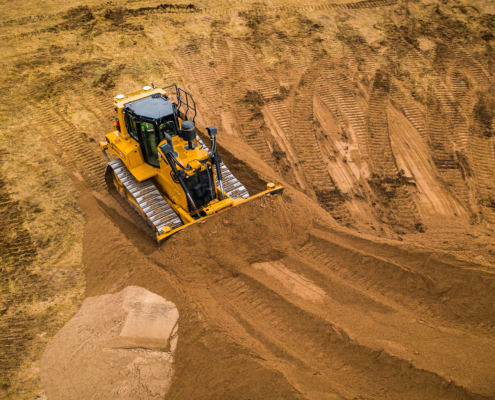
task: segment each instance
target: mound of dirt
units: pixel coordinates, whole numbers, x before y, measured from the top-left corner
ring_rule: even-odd
[[[118,293],[87,298],[79,311],[50,342],[42,358],[42,379],[47,396],[51,400],[72,398],[77,399],[151,399],[162,398],[168,391],[173,373],[172,367],[177,340],[178,322],[179,312],[174,304],[147,290],[136,286],[130,286]]]

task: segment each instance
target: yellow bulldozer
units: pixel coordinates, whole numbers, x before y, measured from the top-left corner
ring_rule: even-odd
[[[267,183],[267,190],[250,197],[247,190],[222,161],[217,148],[217,128],[211,127],[207,128],[210,141],[209,149],[197,134],[194,121],[196,116],[196,106],[192,95],[174,84],[160,89],[152,84],[137,91],[126,94],[120,94],[115,97],[114,103],[118,116],[114,125],[114,131],[105,136],[106,141],[100,142],[100,147],[109,161],[104,175],[109,190],[118,193],[146,222],[159,243],[171,235],[190,225],[254,198],[268,194],[282,193],[284,188],[281,184]],[[108,156],[107,151],[113,155],[112,159]]]

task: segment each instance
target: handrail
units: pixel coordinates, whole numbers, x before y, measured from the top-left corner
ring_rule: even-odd
[[[189,110],[193,110],[194,114],[192,118],[193,123],[197,114],[195,102],[191,94],[179,87],[174,82],[174,84],[161,88],[164,90],[173,87],[175,87],[178,104],[178,109],[179,113],[182,105],[184,105],[186,108],[184,115],[185,120],[188,120],[188,116]],[[181,97],[181,92],[183,93],[184,99]],[[191,106],[190,101],[192,104]]]

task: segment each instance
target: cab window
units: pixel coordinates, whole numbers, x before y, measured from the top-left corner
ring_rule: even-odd
[[[138,140],[137,130],[137,126],[136,122],[132,119],[130,117],[128,114],[125,114],[125,120],[126,128],[129,134],[136,140]]]
[[[160,125],[160,132],[162,136],[163,139],[164,137],[164,133],[166,133],[173,137],[174,135],[175,137],[176,133],[175,126],[173,121],[168,121],[161,124]]]
[[[149,164],[154,166],[159,167],[158,153],[157,148],[154,125],[150,123],[143,122],[140,124],[142,139],[142,146],[143,146],[147,161]]]

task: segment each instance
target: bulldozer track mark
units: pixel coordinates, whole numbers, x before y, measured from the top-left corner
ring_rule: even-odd
[[[29,23],[41,21],[47,19],[52,19],[56,17],[68,17],[68,14],[65,10],[60,12],[52,13],[44,13],[27,16],[0,22],[0,27],[21,25]],[[92,11],[100,11],[108,7],[114,6],[118,6],[118,4],[112,1],[108,1],[88,8]]]
[[[375,1],[366,1],[320,5],[289,6],[271,7],[257,7],[254,9],[251,7],[236,7],[228,9],[202,8],[202,9],[180,4],[176,5],[170,4],[163,4],[153,7],[137,9],[125,9],[131,16],[136,15],[145,15],[175,13],[222,15],[228,15],[244,11],[248,11],[254,13],[281,12],[297,12],[348,9],[378,8],[392,6],[398,4],[399,0],[377,0]],[[41,14],[0,22],[0,28],[18,26],[41,21],[64,17],[65,12],[53,13]],[[53,25],[48,27],[35,29],[30,31],[5,35],[0,37],[0,41],[6,41],[25,38],[30,38],[55,31],[57,26]],[[90,11],[97,12],[107,9],[119,7],[117,3],[109,2],[98,6],[90,7]]]
[[[470,134],[466,117],[458,101],[454,97],[441,79],[436,79],[434,90],[436,98],[440,107],[440,111],[445,115],[453,129],[454,136],[452,139],[456,140],[458,146],[463,150],[467,150],[470,136]]]
[[[290,141],[290,130],[291,114],[289,109],[281,99],[281,94],[280,85],[272,77],[267,74],[259,64],[252,52],[245,43],[238,40],[231,43],[234,55],[235,67],[241,67],[248,75],[250,82],[256,89],[263,99],[285,133]]]
[[[312,186],[319,203],[337,220],[347,224],[351,222],[350,214],[345,205],[340,192],[335,185],[328,170],[326,162],[321,150],[320,144],[315,134],[313,108],[316,81],[320,73],[321,68],[318,61],[315,62],[305,73],[300,80],[298,90],[295,95],[294,104],[297,104],[293,112],[292,121],[292,128],[293,146],[296,152],[306,176],[307,180]]]
[[[132,16],[149,15],[156,13],[195,13],[200,11],[190,4],[160,4],[154,7],[147,7],[132,9],[123,8],[125,12]],[[44,13],[0,22],[0,28],[19,26],[40,21],[57,19],[66,20],[71,18],[70,11],[57,12],[55,13]],[[17,34],[13,34],[0,37],[0,41],[33,36],[45,33],[56,32],[58,25],[51,26]],[[109,1],[92,7],[85,6],[91,13],[96,13],[110,9],[122,9],[121,3]]]
[[[443,118],[445,124],[449,125],[449,130],[451,133],[450,141],[457,141],[457,146],[462,150],[467,151],[470,135],[467,122],[466,111],[461,105],[462,99],[458,99],[447,85],[442,73],[430,68],[431,63],[416,49],[409,45],[406,45],[407,55],[404,59],[396,57],[398,55],[390,51],[389,56],[395,58],[395,62],[402,62],[411,71],[420,77],[425,74],[429,75],[432,82],[428,88],[425,88],[427,92],[425,104],[426,111],[425,112],[427,121],[431,114],[429,111],[434,106],[436,111],[434,112],[442,116],[435,116],[435,118]],[[410,110],[414,102],[408,101],[409,105],[405,103],[404,96],[409,97],[398,86],[397,82],[393,82],[391,90],[392,100],[403,112],[413,125],[430,144],[439,140],[438,132],[433,132],[433,137],[430,136],[430,129],[426,126],[429,122],[424,125],[423,122],[422,112],[417,110]],[[449,148],[444,139],[439,142],[441,147]],[[451,49],[458,47],[457,44],[451,43]]]
[[[393,6],[400,2],[397,0],[377,0],[371,1],[368,0],[356,2],[323,4],[287,6],[260,6],[256,5],[255,7],[234,7],[230,9],[224,9],[206,8],[200,9],[200,12],[209,14],[220,15],[228,15],[235,12],[248,11],[254,14],[265,14],[268,12],[294,12],[334,10],[343,9],[351,9],[374,8]]]
[[[286,154],[291,152],[290,147],[290,124],[291,118],[289,109],[280,98],[281,96],[280,88],[277,82],[266,73],[259,65],[256,59],[249,48],[243,43],[239,41],[235,41],[230,43],[233,55],[232,66],[232,70],[237,72],[246,71],[250,83],[256,90],[262,98],[266,106],[275,119],[282,130],[283,136],[280,138],[281,142],[275,137],[270,137],[270,141],[281,144],[282,148]],[[238,115],[244,126],[247,126],[249,130],[247,134],[255,149],[262,154],[265,154],[264,160],[276,170],[279,169],[273,155],[273,149],[268,142],[268,140],[260,129],[260,127],[250,127],[249,122],[245,123],[247,115],[240,104],[236,103],[236,115]],[[261,117],[259,122],[264,125],[264,121]],[[253,128],[257,132],[253,133]]]
[[[392,208],[398,211],[398,222],[403,225],[411,227],[417,222],[421,220],[420,216],[413,199],[405,185],[397,181],[399,176],[399,169],[393,152],[389,133],[388,116],[388,106],[390,99],[391,78],[388,74],[378,70],[374,80],[370,95],[368,111],[368,127],[369,135],[368,140],[369,156],[373,172],[378,179],[392,180],[397,182],[398,189],[395,196],[387,200],[393,207]]]
[[[73,162],[75,162],[77,168],[86,179],[91,186],[100,190],[104,189],[101,179],[103,175],[105,164],[103,157],[98,154],[90,147],[90,143],[85,135],[77,131],[78,130],[45,104],[40,118],[41,122],[39,129],[45,132],[45,136],[56,141],[65,152],[72,158],[61,161],[67,166]]]
[[[482,208],[482,213],[485,220],[492,224],[495,224],[495,211],[494,207],[495,201],[495,180],[493,175],[495,170],[495,153],[494,142],[492,138],[484,138],[472,137],[470,144],[470,158],[474,174],[476,181],[476,185],[478,201]]]
[[[444,181],[449,183],[452,188],[452,193],[461,203],[465,208],[470,209],[469,188],[464,178],[454,146],[455,140],[458,136],[455,135],[456,130],[444,109],[446,104],[437,97],[430,97],[427,112],[427,121],[428,143],[432,152],[434,162],[440,174]],[[460,148],[467,148],[466,142],[458,144]]]
[[[348,246],[323,239],[316,234],[310,238],[309,242],[297,251],[311,262],[317,262],[346,281],[352,281],[354,285],[379,294],[418,315],[437,320],[439,319],[448,324],[460,324],[472,329],[482,321],[489,326],[495,326],[495,321],[490,310],[491,299],[481,299],[476,294],[476,290],[468,289],[465,285],[466,281],[482,290],[494,284],[494,279],[491,273],[484,273],[482,277],[476,276],[477,272],[469,268],[463,268],[440,259],[426,257],[424,263],[412,263],[408,253],[400,254],[400,252],[389,258],[366,252],[366,246]],[[442,298],[448,292],[450,297],[450,302],[443,302]],[[353,257],[353,264],[345,264],[344,259]]]
[[[470,77],[474,79],[479,89],[488,89],[493,81],[493,78],[489,71],[489,68],[479,61],[475,56],[471,54],[469,50],[463,47],[463,45],[453,38],[446,38],[445,42],[448,45],[453,57],[449,60],[453,65],[455,69],[465,67]]]
[[[264,161],[277,172],[278,167],[275,159],[273,155],[273,150],[270,146],[263,132],[265,123],[260,109],[257,109],[260,105],[239,101],[240,93],[244,93],[244,96],[248,96],[249,92],[248,87],[243,82],[239,82],[234,90],[237,92],[231,94],[233,112],[239,124],[240,130],[244,139],[249,146],[254,149],[259,156]],[[240,43],[235,43],[232,47],[232,54],[226,62],[233,77],[240,76],[243,71],[247,71],[247,64],[245,52],[240,47]]]
[[[84,101],[81,103],[96,116],[99,123],[102,124],[104,120],[109,122],[107,125],[111,126],[110,119],[111,121],[111,117],[116,115],[112,101],[106,97],[102,95],[88,94],[90,95],[84,96]]]
[[[180,50],[178,58],[183,66],[190,74],[194,79],[199,92],[201,93],[207,102],[211,104],[211,110],[216,114],[218,113],[217,109],[222,107],[223,103],[219,101],[220,95],[217,89],[219,86],[219,81],[213,70],[207,63],[205,58],[206,56],[205,52],[201,52],[201,43],[197,44],[193,42],[189,44]]]
[[[213,43],[213,47],[215,55],[215,59],[218,60],[216,63],[214,68],[217,72],[221,80],[222,79],[228,79],[231,69],[230,62],[231,62],[230,58],[230,54],[228,44],[224,38],[215,38]]]
[[[298,10],[311,11],[326,10],[334,8],[370,8],[391,6],[397,4],[399,0],[379,0],[329,4],[320,4],[299,6],[277,7],[262,7],[256,6],[256,10],[262,12],[271,11],[276,12],[280,10]],[[190,7],[186,4],[166,4],[165,7],[157,6],[153,9],[143,10],[143,12],[178,13],[209,13],[228,14],[246,9],[253,9],[250,7],[237,7],[227,10],[223,10],[212,7],[207,7],[199,9]],[[63,12],[37,14],[8,20],[0,22],[0,28],[18,26],[54,18],[66,16],[68,12],[62,11]],[[121,3],[112,1],[107,2],[90,7],[90,11],[96,12],[108,9],[121,7]],[[127,0],[124,4],[131,4],[139,0]],[[134,10],[130,9],[131,13]]]
[[[7,313],[10,306],[25,301],[33,296],[43,294],[43,287],[40,283],[37,275],[32,273],[29,269],[30,264],[37,259],[37,249],[34,244],[29,233],[24,226],[23,212],[18,202],[12,199],[2,175],[1,170],[8,154],[6,150],[0,148],[0,266],[0,277],[2,284],[0,296],[0,383],[8,387],[16,372],[24,360],[34,334],[33,330],[36,325],[36,318],[21,312]],[[15,285],[23,285],[22,291],[2,286],[10,284]]]
[[[399,171],[397,165],[392,149],[390,140],[388,124],[387,108],[389,100],[390,82],[390,75],[377,70],[371,91],[368,110],[368,123],[369,135],[368,140],[369,152],[372,168],[374,173],[388,177],[396,177]]]
[[[270,307],[269,303],[258,294],[258,291],[250,287],[249,283],[245,282],[241,276],[228,281],[224,280],[219,282],[226,290],[224,292],[233,303],[238,303],[255,313],[255,314],[263,316],[263,321],[264,323],[268,322],[272,327],[276,326],[280,326],[284,324],[284,321],[276,315],[275,311]],[[268,318],[269,315],[272,318]]]
[[[367,125],[365,116],[358,104],[350,88],[350,83],[344,75],[338,72],[332,64],[325,62],[322,68],[322,72],[316,84],[316,92],[326,106],[332,113],[339,123],[346,127],[350,127],[355,134],[360,147],[361,152],[366,156],[368,148]]]
[[[459,71],[455,71],[448,75],[447,80],[448,85],[450,90],[452,94],[457,100],[460,104],[462,108],[467,114],[471,114],[472,109],[474,105],[473,98],[470,91],[470,84],[467,76]]]
[[[338,24],[339,36],[342,46],[349,48],[351,57],[346,60],[353,70],[359,73],[363,73],[363,72],[371,78],[374,74],[377,67],[379,56],[368,43],[366,39],[359,32],[351,26],[345,23]]]
[[[427,140],[426,116],[420,107],[400,88],[399,83],[394,80],[391,85],[390,92],[390,97],[392,102],[403,114],[411,123],[421,135],[426,142]]]
[[[326,393],[333,392],[348,397],[353,397],[353,389],[372,398],[380,398],[379,390],[386,382],[389,395],[393,392],[392,397],[403,397],[406,387],[409,398],[437,398],[451,395],[466,399],[470,398],[471,393],[467,393],[462,387],[453,386],[437,374],[414,367],[411,362],[391,356],[383,351],[375,351],[350,340],[346,334],[321,317],[296,306],[260,282],[241,274],[235,278],[231,277],[219,280],[212,293],[222,307],[229,311],[253,338],[263,343],[271,355],[264,354],[263,358],[286,359],[285,363],[292,364],[291,368],[299,367],[308,370],[317,370],[331,378],[332,383],[324,388]],[[357,375],[361,383],[351,389],[340,383],[348,374]],[[426,392],[433,387],[436,393]],[[428,382],[429,389],[424,388]],[[300,375],[301,380],[306,379]]]

